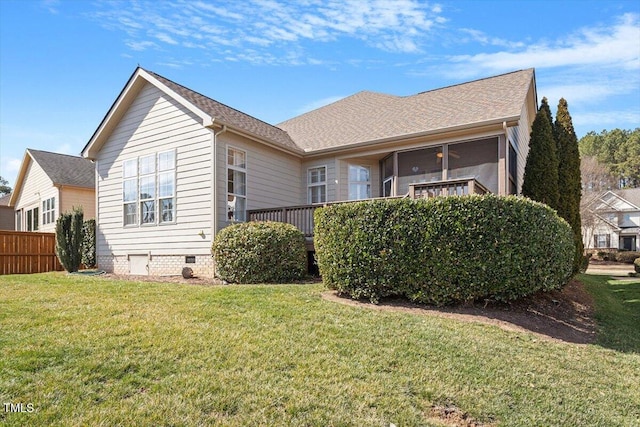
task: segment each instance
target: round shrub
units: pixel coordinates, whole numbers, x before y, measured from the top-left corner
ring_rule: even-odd
[[[640,257],[634,260],[634,269],[636,273],[640,273]]]
[[[375,302],[385,296],[404,296],[416,302],[440,305],[483,299],[506,301],[517,299],[542,290],[560,289],[572,275],[574,246],[571,228],[549,206],[519,197],[481,196],[441,197],[424,200],[396,199],[333,205],[315,211],[315,245],[319,268],[326,286],[355,299],[365,298]]]
[[[240,283],[255,283],[278,282],[300,279],[305,275],[307,261],[304,236],[296,227],[290,224],[274,222],[250,222],[231,225],[223,229],[216,235],[212,247],[212,253],[215,260],[218,277],[229,282]]]
[[[613,260],[617,262],[629,264],[633,264],[635,259],[639,257],[640,257],[640,252],[636,251],[621,251],[619,252],[611,255],[615,255]]]

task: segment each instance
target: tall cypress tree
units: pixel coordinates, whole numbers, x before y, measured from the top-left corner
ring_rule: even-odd
[[[577,138],[574,129],[566,100],[562,97],[559,102],[553,129],[558,153],[559,164],[558,175],[559,201],[557,210],[560,216],[568,222],[573,230],[576,249],[574,260],[574,273],[579,270],[581,263],[584,249],[582,239],[580,210],[581,190],[580,158]]]
[[[526,162],[522,190],[522,194],[532,199],[546,204],[557,210],[559,197],[558,176],[558,160],[556,150],[556,144],[554,139],[552,117],[546,96],[542,101],[533,123],[529,146],[529,151]]]

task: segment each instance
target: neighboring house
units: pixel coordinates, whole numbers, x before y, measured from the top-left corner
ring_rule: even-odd
[[[310,237],[313,209],[325,203],[369,198],[493,192],[499,194],[517,194],[521,187],[532,122],[538,109],[534,69],[529,69],[403,97],[370,92],[361,92],[274,126],[218,102],[152,72],[137,68],[81,153],[96,164],[97,213],[97,253],[99,268],[125,274],[179,274],[183,266],[190,266],[196,275],[213,276],[214,268],[209,249],[217,230],[237,221],[269,219],[294,223]]]
[[[637,251],[640,247],[640,188],[607,191],[595,198],[587,207],[589,214],[583,216],[583,238],[585,249],[615,249]]]
[[[54,232],[57,218],[62,212],[70,212],[75,207],[82,207],[85,219],[94,218],[96,209],[95,198],[95,168],[91,162],[81,157],[66,155],[31,149],[27,149],[25,153],[9,203],[15,213],[15,229],[19,231],[31,231]]]
[[[9,206],[10,194],[5,194],[7,195],[0,196],[0,230],[15,230],[14,218],[14,214],[13,207]]]

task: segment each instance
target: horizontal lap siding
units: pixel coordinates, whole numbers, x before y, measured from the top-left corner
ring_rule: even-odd
[[[522,110],[518,126],[508,128],[508,136],[510,141],[513,142],[517,152],[518,187],[518,194],[520,193],[524,175],[524,171],[529,149],[530,129],[529,125],[530,119],[528,112],[527,105],[524,103]]]
[[[206,254],[210,253],[211,231],[211,132],[204,128],[197,117],[152,85],[147,84],[141,91],[101,150],[98,160],[98,201],[99,205],[98,254],[107,256],[146,253],[158,255],[181,255]],[[148,226],[123,226],[122,181],[122,161],[172,149],[176,151],[176,223]]]
[[[336,162],[335,157],[328,157],[328,158],[312,160],[303,163],[302,171],[301,184],[302,184],[301,193],[303,204],[308,204],[308,189],[307,185],[308,175],[308,169],[322,166],[326,166],[327,198],[327,202],[338,201],[338,195],[336,181],[338,178],[338,172],[336,169]]]
[[[60,206],[60,212],[71,212],[76,207],[82,207],[83,211],[83,216],[85,220],[88,219],[95,218],[95,190],[87,190],[64,187],[61,189]]]
[[[301,161],[296,157],[234,134],[227,132],[218,137],[217,165],[218,187],[218,228],[222,228],[228,225],[226,204],[227,192],[227,148],[232,147],[246,152],[247,172],[247,210],[255,209],[299,205],[307,200],[300,200]]]
[[[14,208],[15,210],[24,209],[22,216],[22,222],[25,223],[26,219],[26,211],[35,207],[39,207],[39,231],[51,232],[55,231],[55,223],[51,223],[46,225],[42,225],[42,200],[46,200],[52,197],[56,197],[56,217],[61,211],[59,203],[58,190],[53,184],[51,180],[40,166],[29,157],[29,163],[22,186],[19,191],[19,196]],[[27,231],[24,225],[22,231]]]

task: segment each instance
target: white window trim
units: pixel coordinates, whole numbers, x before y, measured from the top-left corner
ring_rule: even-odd
[[[42,201],[42,226],[57,222],[55,221],[58,219],[54,216],[56,211],[55,206],[56,197],[52,196]],[[52,201],[50,205],[50,209],[45,210],[47,202]],[[51,215],[48,215],[48,221],[46,221],[48,212]]]
[[[362,185],[367,185],[369,190],[369,195],[365,199],[371,198],[371,190],[372,186],[371,177],[371,169],[372,169],[370,165],[359,164],[355,163],[349,163],[347,169],[348,182],[347,193],[349,195],[351,187],[351,184]],[[350,171],[351,167],[363,168],[368,170],[369,180],[367,181],[351,181],[351,175]],[[364,200],[362,199],[351,199],[349,196],[349,200]]]
[[[248,184],[248,155],[247,150],[231,145],[227,145],[225,155],[225,162],[226,166],[225,173],[225,193],[226,195],[224,204],[225,208],[225,214],[226,222],[229,223],[246,222],[247,218]],[[229,170],[240,172],[245,174],[245,194],[243,195],[235,193],[228,193],[229,175]],[[228,199],[231,196],[244,199],[245,203],[244,215],[245,221],[228,218]],[[245,167],[243,168],[229,164],[229,156],[230,150],[241,152],[244,154],[244,159]]]
[[[307,168],[306,178],[307,184],[307,196],[309,204],[313,204],[326,203],[328,198],[327,190],[327,180],[328,176],[327,173],[328,169],[327,165],[320,165]],[[313,203],[312,201],[311,190],[312,187],[319,187],[324,185],[325,191],[325,201]],[[324,174],[325,180],[321,182],[315,183],[310,183],[310,171],[316,169],[324,169]]]
[[[150,227],[176,224],[177,211],[176,207],[177,203],[176,197],[177,183],[176,169],[177,169],[177,149],[169,149],[122,160],[122,183],[121,187],[122,223],[124,228]],[[159,192],[159,175],[173,173],[173,193],[171,197],[167,196],[160,197]],[[140,191],[141,181],[145,177],[154,177],[154,198],[142,199]],[[161,210],[160,200],[173,199],[173,221],[160,221]],[[141,204],[145,201],[154,201],[154,222],[142,223],[142,211]],[[140,172],[140,159],[154,155],[154,172],[142,175]],[[159,158],[160,154],[173,152],[173,163],[171,169],[159,171]],[[131,180],[135,180],[135,188],[136,193],[135,200],[127,201],[124,200],[124,183]],[[129,204],[134,204],[136,208],[136,219],[135,223],[129,224],[125,224],[125,206]],[[124,175],[125,163],[135,160],[136,172],[134,176],[126,177]]]

